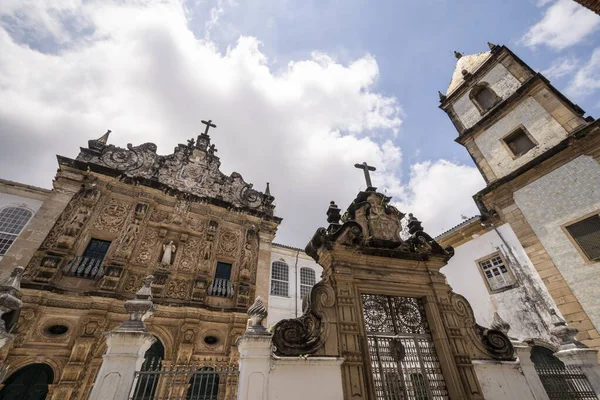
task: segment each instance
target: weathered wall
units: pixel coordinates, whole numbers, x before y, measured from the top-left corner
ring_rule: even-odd
[[[304,251],[273,244],[271,256],[271,266],[274,261],[283,261],[289,266],[289,297],[269,295],[267,326],[271,326],[283,319],[290,318],[295,318],[302,314],[302,299],[300,296],[300,268],[306,267],[315,270],[316,283],[321,280],[322,267],[316,263],[313,259],[304,253]],[[269,269],[269,294],[270,292],[270,283],[271,269]]]
[[[501,236],[493,230],[487,232],[455,248],[455,254],[441,271],[445,274],[449,283],[456,292],[465,296],[471,305],[478,323],[483,326],[491,326],[494,312],[511,325],[510,336],[522,340],[528,338],[536,338],[549,339],[548,327],[550,322],[549,309],[558,309],[547,291],[543,283],[509,224],[505,224],[497,228]],[[490,294],[477,262],[475,261],[498,251],[502,252],[518,283],[510,289],[498,293]],[[506,241],[507,246],[503,243],[502,238]]]
[[[497,178],[501,178],[551,148],[567,136],[567,132],[534,98],[527,98],[517,106],[509,113],[475,138],[475,142],[484,157],[495,174]],[[521,125],[526,129],[537,142],[537,146],[518,158],[514,159],[502,142],[502,138]]]
[[[597,295],[600,284],[599,263],[586,263],[566,234],[561,228],[562,225],[600,209],[600,186],[597,181],[600,174],[600,164],[591,156],[580,156],[515,192],[514,200],[573,292],[596,328],[600,330],[600,300]],[[563,313],[569,312],[562,309]]]
[[[519,81],[501,64],[497,64],[477,82],[487,82],[489,86],[500,98],[505,99],[517,90],[520,85]],[[480,120],[482,116],[469,97],[469,93],[467,90],[454,104],[454,110],[464,127],[468,129]]]
[[[537,398],[534,394],[531,388],[520,369],[519,362],[496,362],[474,361],[475,371],[483,392],[485,400],[504,400],[508,399],[533,400]]]

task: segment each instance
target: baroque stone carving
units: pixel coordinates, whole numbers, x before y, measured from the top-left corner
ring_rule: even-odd
[[[199,251],[199,239],[192,238],[186,241],[183,247],[181,259],[179,262],[179,266],[180,270],[188,272],[194,270],[197,264],[197,259]]]
[[[147,227],[143,237],[139,244],[139,251],[136,257],[136,261],[142,264],[149,265],[155,264],[153,261],[158,261],[158,250],[159,252],[158,239],[159,235],[157,230]]]
[[[95,228],[113,233],[118,233],[124,224],[131,204],[112,198],[100,213],[94,224]]]
[[[161,260],[161,264],[164,266],[168,266],[172,264],[174,254],[177,250],[177,246],[174,244],[172,240],[162,246],[163,254]]]
[[[180,299],[185,299],[187,296],[189,284],[186,280],[171,280],[167,283],[167,287],[165,293],[165,297],[169,298]]]
[[[273,337],[273,343],[276,348],[275,353],[282,356],[296,356],[315,353],[322,348],[327,338],[327,325],[322,322],[325,308],[333,307],[335,303],[335,294],[333,288],[326,281],[322,281],[313,286],[309,295],[305,297],[303,308],[303,315],[296,319],[285,319],[277,323],[274,330]]]
[[[210,145],[210,139],[209,135],[204,135],[202,143],[207,146],[178,145],[173,154],[162,156],[156,154],[157,148],[154,143],[147,143],[137,146],[128,144],[126,149],[102,143],[95,143],[92,147],[82,150],[78,156],[77,161],[112,169],[121,174],[126,179],[133,180],[148,185],[161,186],[202,198],[210,199],[214,202],[227,204],[237,208],[249,209],[267,216],[273,216],[273,197],[269,194],[264,194],[254,189],[252,184],[246,183],[240,174],[235,172],[228,176],[224,175],[219,169],[221,160],[215,155],[216,149]],[[183,222],[176,215],[175,223]],[[69,163],[69,159],[61,159],[60,162]]]
[[[227,255],[231,256],[237,254],[239,246],[239,232],[228,228],[223,228],[220,235],[217,250],[217,255]]]

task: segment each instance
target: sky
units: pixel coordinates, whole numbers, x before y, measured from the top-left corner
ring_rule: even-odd
[[[352,165],[365,161],[378,169],[371,175],[378,190],[393,197],[393,202],[402,212],[412,212],[433,236],[460,223],[462,217],[478,214],[471,196],[484,187],[484,182],[465,149],[454,141],[457,134],[445,113],[439,109],[438,91],[446,92],[455,63],[454,50],[467,54],[488,51],[487,42],[506,45],[534,69],[542,72],[553,84],[594,117],[600,116],[600,17],[571,0],[368,0],[198,0],[194,1],[162,0],[0,0],[0,178],[50,188],[57,168],[56,154],[74,158],[87,141],[112,129],[109,143],[124,147],[129,143],[156,142],[159,154],[170,154],[173,148],[203,131],[202,119],[211,119],[219,126],[211,132],[225,174],[236,171],[262,192],[269,181],[276,203],[276,215],[284,218],[275,241],[303,248],[317,228],[326,225],[325,211],[332,199],[344,210],[365,186],[363,174]]]

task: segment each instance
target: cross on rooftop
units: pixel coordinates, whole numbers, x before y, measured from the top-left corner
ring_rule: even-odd
[[[370,166],[365,162],[361,163],[363,164],[355,164],[355,167],[364,171],[364,174],[367,185],[367,190],[371,189],[374,190],[371,180],[369,171],[375,171],[376,169],[375,167],[371,166]]]
[[[201,123],[206,125],[206,128],[204,134],[208,134],[210,127],[216,128],[217,127],[216,125],[212,123],[212,120],[204,121],[206,120],[201,120]]]

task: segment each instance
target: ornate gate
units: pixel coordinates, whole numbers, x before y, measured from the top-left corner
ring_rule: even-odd
[[[373,295],[362,295],[365,325],[367,333],[366,345],[370,361],[375,395],[377,400],[440,400],[449,398],[439,362],[430,333],[422,301],[416,298]]]

